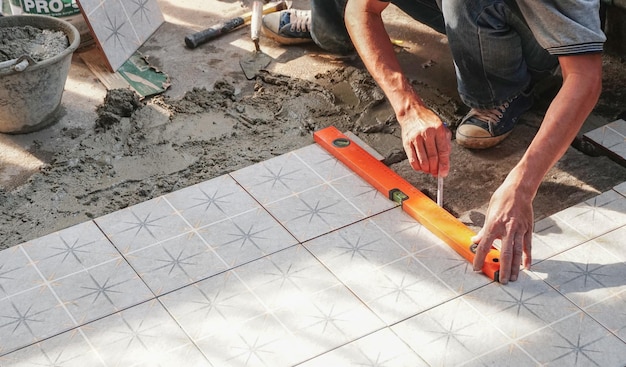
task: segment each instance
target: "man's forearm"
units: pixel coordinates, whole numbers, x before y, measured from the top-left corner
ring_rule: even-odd
[[[422,108],[426,108],[408,80],[404,76],[381,18],[381,12],[386,7],[386,3],[378,1],[369,1],[349,0],[347,4],[345,18],[347,28],[356,49],[368,70],[386,95],[401,124],[405,115],[418,114]]]
[[[548,109],[541,126],[536,136],[520,161],[508,176],[506,180],[514,180],[514,184],[518,189],[527,194],[527,199],[533,199],[543,178],[548,171],[564,154],[596,104],[601,91],[602,65],[602,59],[600,54],[587,54],[589,55],[565,56],[559,58],[563,74],[563,85]]]

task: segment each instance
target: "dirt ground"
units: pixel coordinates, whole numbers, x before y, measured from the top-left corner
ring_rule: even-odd
[[[301,65],[295,74],[286,61],[274,70],[262,72],[255,80],[247,81],[239,73],[223,71],[206,78],[213,83],[205,87],[182,82],[184,70],[169,69],[164,43],[174,26],[165,25],[143,49],[157,55],[151,61],[173,76],[172,88],[166,94],[142,100],[127,90],[111,90],[102,99],[102,88],[75,57],[82,88],[96,88],[97,93],[90,100],[95,107],[83,114],[91,120],[78,122],[70,99],[64,99],[65,118],[47,131],[25,136],[0,135],[0,249],[8,247],[247,166],[313,143],[312,132],[332,124],[343,131],[352,131],[383,155],[386,163],[429,196],[435,196],[436,179],[411,170],[402,153],[397,122],[383,94],[356,57],[339,58],[317,55],[314,46],[297,47],[282,56],[294,60],[304,55],[323,65],[303,79]],[[468,151],[453,144],[452,170],[446,181],[445,207],[472,228],[481,227],[490,195],[521,156],[537,130],[551,94],[547,90],[505,143],[486,151]],[[545,178],[535,202],[536,217],[541,218],[585,200],[626,180],[625,168],[583,144],[575,144]],[[588,130],[617,119],[626,109],[623,87],[626,83],[626,60],[617,56],[605,55],[604,92],[594,113],[583,130]],[[450,85],[450,72],[444,84],[425,78],[413,79],[415,87],[433,109],[454,126],[466,111]],[[426,73],[444,64],[446,59],[427,52],[416,71]],[[398,46],[398,55],[402,63],[415,62],[415,51],[419,45]],[[199,51],[206,55],[227,44],[216,42]],[[392,33],[404,39],[410,30],[398,28]],[[245,37],[245,31],[219,42],[226,42]],[[178,36],[189,31],[189,27],[178,29]],[[204,67],[210,68],[212,60],[205,60]]]

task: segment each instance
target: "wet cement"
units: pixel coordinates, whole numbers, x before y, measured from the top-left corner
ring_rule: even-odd
[[[47,29],[43,30],[32,26],[21,26],[19,27],[0,27],[0,62],[16,59],[22,56],[27,55],[37,62],[53,57],[59,54],[69,47],[69,40],[63,31],[55,31]]]
[[[194,88],[177,99],[160,96],[142,101],[130,90],[111,90],[98,108],[95,122],[82,128],[62,128],[53,141],[36,141],[29,151],[40,163],[16,168],[6,164],[0,165],[0,248],[9,247],[52,232],[233,171],[313,143],[312,132],[332,124],[342,131],[352,131],[380,152],[390,166],[427,195],[435,197],[435,178],[412,171],[401,149],[400,130],[393,113],[381,90],[364,70],[357,65],[339,67],[316,75],[311,81],[263,71],[257,79],[240,88],[236,82],[226,77],[217,81],[212,89]],[[512,139],[490,151],[470,151],[453,144],[452,170],[446,181],[445,207],[471,227],[481,227],[490,195],[501,182],[511,165],[521,156],[537,130],[543,113],[540,107],[526,114]],[[570,148],[566,158],[549,173],[539,192],[536,208],[537,217],[550,215],[561,208],[573,205],[626,180],[626,169],[605,157],[594,157]],[[428,103],[447,121],[457,122],[464,114],[464,108],[429,84],[414,82],[415,87]]]

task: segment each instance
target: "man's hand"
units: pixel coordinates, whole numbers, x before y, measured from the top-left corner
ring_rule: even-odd
[[[531,251],[532,247],[532,235],[534,219],[532,204],[532,198],[523,197],[522,191],[506,182],[497,189],[491,198],[484,226],[477,235],[472,238],[473,242],[478,244],[476,255],[474,259],[474,270],[479,271],[483,268],[485,257],[496,239],[501,239],[499,282],[506,285],[510,281],[517,281],[522,262],[525,269],[529,269],[532,261]]]
[[[416,119],[411,119],[401,124],[402,128],[402,139],[403,147],[407,155],[409,162],[414,170],[432,174],[434,176],[440,176],[445,177],[449,174],[450,164],[451,140],[451,132],[444,125],[436,114],[429,110],[425,117],[420,120]]]

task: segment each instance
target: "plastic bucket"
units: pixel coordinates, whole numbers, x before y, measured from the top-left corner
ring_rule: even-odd
[[[0,28],[30,26],[41,29],[46,29],[64,32],[68,38],[70,45],[58,55],[27,66],[23,71],[17,71],[10,67],[0,68],[0,133],[26,133],[42,129],[57,120],[64,88],[71,64],[72,55],[80,43],[80,36],[78,30],[71,24],[63,20],[47,16],[31,15],[14,15],[16,16],[0,17]]]

